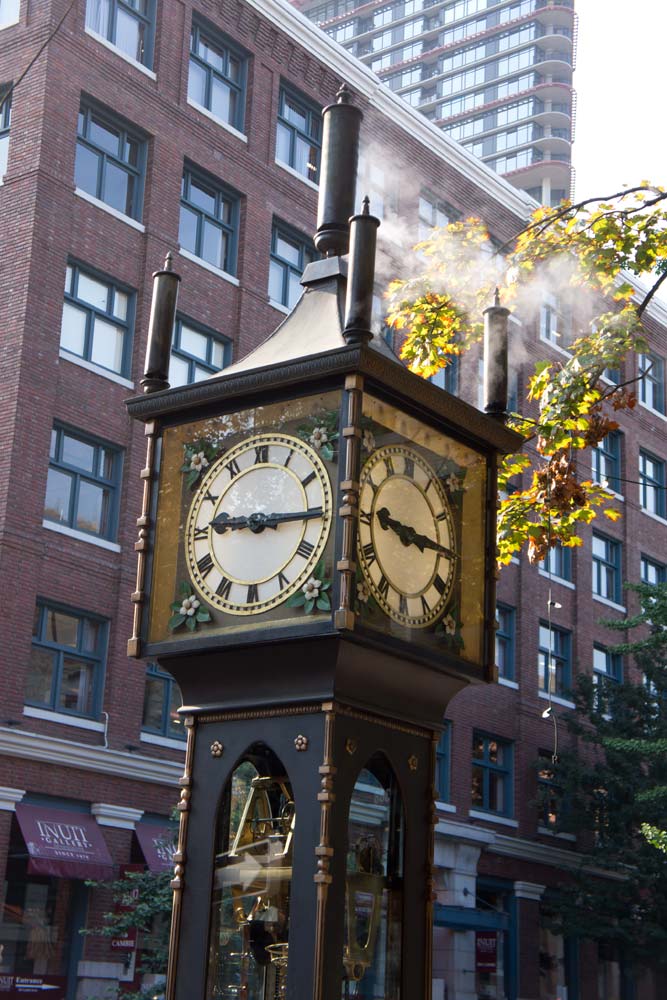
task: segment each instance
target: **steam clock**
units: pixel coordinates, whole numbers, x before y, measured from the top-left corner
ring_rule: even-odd
[[[324,110],[323,166],[316,243],[325,256],[306,268],[303,299],[276,332],[249,356],[205,382],[169,390],[166,375],[178,279],[168,264],[156,277],[144,395],[127,402],[131,416],[144,421],[148,444],[130,655],[153,658],[178,679],[188,740],[182,789],[167,994],[169,1000],[342,1000],[419,1000],[430,997],[434,753],[447,701],[462,687],[493,680],[496,456],[517,448],[517,438],[496,418],[486,415],[408,372],[370,327],[377,220],[364,211],[347,221],[353,210],[360,115],[343,87],[337,103]],[[490,412],[504,410],[501,362],[488,389]],[[502,331],[507,312],[492,306],[486,326]]]

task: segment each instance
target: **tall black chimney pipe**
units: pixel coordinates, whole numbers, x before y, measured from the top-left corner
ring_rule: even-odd
[[[370,214],[369,199],[366,195],[363,200],[362,212],[350,218],[351,233],[348,278],[346,292],[345,315],[343,337],[348,344],[358,344],[368,342],[372,337],[371,325],[375,269],[375,261],[377,230],[380,224],[380,220]]]
[[[358,162],[360,124],[363,116],[361,110],[350,103],[351,93],[344,83],[337,93],[337,103],[325,107],[323,111],[323,137],[317,223],[317,230],[314,239],[317,249],[327,257],[346,255],[349,245],[349,218],[354,213],[356,181]]]
[[[487,414],[504,422],[507,418],[508,394],[508,328],[509,310],[500,306],[499,292],[496,288],[493,306],[488,307],[484,312],[484,409]]]
[[[165,259],[164,268],[153,273],[153,288],[144,376],[141,381],[144,393],[154,392],[169,387],[168,377],[172,335],[175,317],[180,276],[172,270],[172,253],[168,252]]]

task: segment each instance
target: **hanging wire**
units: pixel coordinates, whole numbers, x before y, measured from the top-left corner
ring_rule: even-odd
[[[554,709],[552,698],[552,679],[555,675],[556,665],[553,654],[554,635],[552,625],[552,608],[561,608],[560,604],[553,600],[552,592],[551,543],[552,534],[551,529],[550,481],[547,476],[546,486],[547,498],[547,572],[549,583],[547,605],[547,615],[549,646],[547,656],[547,685],[548,707],[542,714],[542,718],[551,718],[554,726],[554,746],[552,756],[552,764],[556,765],[559,761],[558,752],[558,727],[557,714]]]
[[[76,0],[71,0],[69,5],[53,30],[48,36],[26,67],[16,80],[4,91],[0,92],[0,113],[3,108],[17,87],[26,76],[32,67],[59,31],[70,12],[76,4]]]

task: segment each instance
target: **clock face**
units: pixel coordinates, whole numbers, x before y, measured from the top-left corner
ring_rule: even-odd
[[[457,557],[454,521],[447,497],[436,472],[418,451],[407,446],[391,444],[374,450],[362,469],[360,483],[358,558],[365,582],[379,607],[397,623],[412,628],[425,628],[434,624],[442,615],[448,603],[455,576]]]
[[[233,615],[259,614],[280,605],[301,587],[312,573],[324,550],[332,521],[332,498],[329,477],[317,453],[302,439],[281,433],[264,433],[246,439],[213,463],[199,485],[187,517],[185,540],[187,570],[195,590],[211,607]]]

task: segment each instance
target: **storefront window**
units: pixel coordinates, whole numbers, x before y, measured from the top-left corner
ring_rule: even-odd
[[[539,958],[540,980],[540,1000],[563,1000],[567,995],[565,956],[565,946],[563,937],[542,926],[540,930],[540,945]]]
[[[290,898],[295,809],[290,783],[278,758],[264,744],[254,744],[236,768],[224,792],[219,811],[213,884],[206,1000],[278,1000],[286,995]]]
[[[351,799],[348,826],[348,835],[342,999],[357,998],[365,1000],[401,1000],[401,970],[403,847],[404,825],[402,804],[394,774],[385,758],[378,754],[372,758],[358,776]]]
[[[509,995],[508,966],[509,947],[508,932],[503,929],[487,929],[475,931],[475,972],[476,994],[478,1000],[504,1000]],[[487,888],[480,886],[477,891],[476,907],[486,916],[495,912],[499,917],[499,921],[509,913],[510,890]]]
[[[28,874],[29,859],[27,849],[15,817],[12,824],[0,925],[0,987],[11,992],[15,988],[17,977],[35,979],[35,988],[54,1000],[61,1000],[65,995],[67,966],[71,948],[77,944],[72,937],[73,912],[77,895],[86,891],[82,883],[68,879]]]

